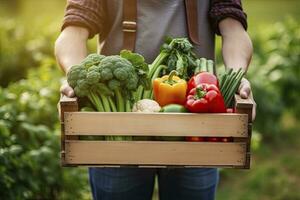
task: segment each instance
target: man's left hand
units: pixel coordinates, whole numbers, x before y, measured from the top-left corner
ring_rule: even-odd
[[[256,102],[254,100],[251,89],[251,85],[249,81],[245,78],[244,77],[241,81],[241,83],[239,87],[238,91],[241,97],[241,98],[245,99],[250,98],[252,100],[253,104],[252,116],[252,120],[253,122],[256,116]]]

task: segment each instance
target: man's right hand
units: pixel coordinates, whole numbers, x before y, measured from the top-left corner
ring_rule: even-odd
[[[62,85],[60,89],[61,94],[66,95],[64,96],[70,97],[70,98],[75,96],[75,93],[73,89],[67,82],[66,80]]]
[[[61,33],[56,41],[55,46],[55,53],[57,61],[63,70],[67,73],[71,66],[75,65],[81,62],[87,55],[87,49],[86,45],[88,38],[89,34],[88,29],[82,27],[72,26],[67,26]],[[60,92],[68,97],[74,97],[75,95],[73,88],[71,88],[67,82],[66,80],[62,85],[60,89]]]

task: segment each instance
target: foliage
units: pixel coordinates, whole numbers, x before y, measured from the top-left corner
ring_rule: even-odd
[[[62,169],[60,165],[59,151],[60,131],[58,120],[56,105],[58,101],[60,80],[61,75],[56,68],[54,60],[46,59],[38,70],[30,70],[27,78],[12,84],[7,88],[0,88],[0,95],[0,134],[0,197],[6,199],[80,199],[87,185],[85,172],[80,174],[81,170],[73,169]]]
[[[56,34],[52,30],[53,30],[51,26],[45,28],[37,33],[33,31],[29,31],[25,29],[24,25],[20,24],[13,20],[5,19],[0,18],[0,86],[7,86],[11,82],[24,78],[29,67],[37,67],[43,60],[48,58],[53,57],[53,42]]]
[[[300,61],[300,27],[298,22],[292,19],[288,19],[283,22],[261,29],[252,37],[254,45],[254,56],[248,76],[252,84],[255,99],[258,105],[257,110],[257,117],[254,123],[255,130],[252,137],[252,149],[254,153],[251,166],[251,170],[247,171],[227,170],[223,170],[221,174],[221,184],[218,191],[217,199],[228,199],[232,200],[239,199],[274,199],[278,200],[293,199],[300,199],[300,195],[297,191],[300,186],[299,153],[300,138],[298,134],[300,130],[299,122],[300,96],[300,75],[299,71]]]
[[[255,128],[269,139],[276,136],[273,135],[278,134],[283,131],[283,127],[281,127],[281,123],[284,112],[288,112],[295,117],[300,117],[300,103],[299,99],[300,95],[299,90],[300,92],[300,58],[299,54],[300,50],[300,27],[297,21],[290,18],[283,23],[278,23],[271,27],[265,28],[254,37],[254,46],[255,52],[254,57],[254,61],[249,72],[249,78],[252,84],[254,95],[258,105],[257,115],[257,119],[255,123]]]

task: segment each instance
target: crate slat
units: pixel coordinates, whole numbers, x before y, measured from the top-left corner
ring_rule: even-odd
[[[166,165],[212,166],[244,166],[246,161],[245,153],[246,151],[246,143],[213,143],[205,142],[207,143],[195,142],[196,143],[188,142],[173,142],[129,141],[77,141],[68,140],[65,144],[66,153],[65,164],[75,165],[79,165],[83,164],[88,165]]]
[[[230,137],[248,137],[248,115],[244,114],[195,114],[187,113],[189,114],[179,113],[110,113],[88,112],[65,112],[65,135],[124,135],[147,136],[197,136]]]

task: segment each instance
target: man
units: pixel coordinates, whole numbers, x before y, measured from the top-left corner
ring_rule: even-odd
[[[90,168],[89,172],[92,191],[94,199],[128,199],[132,200],[139,199],[151,199],[155,175],[158,174],[160,200],[192,199],[214,199],[215,191],[218,181],[218,173],[216,169],[146,169],[124,168],[117,169],[97,168]],[[79,63],[87,54],[86,41],[98,33],[102,46],[101,53],[107,55],[118,54],[123,46],[122,15],[123,1],[109,0],[68,0],[62,31],[55,44],[55,51],[58,62],[64,71],[68,72],[71,66]],[[240,0],[194,0],[198,2],[194,8],[197,14],[197,37],[199,37],[199,45],[195,45],[195,51],[198,56],[214,59],[214,33],[222,35],[222,53],[225,66],[237,69],[242,67],[246,72],[252,55],[252,46],[250,38],[245,30],[247,27],[246,16],[242,9]],[[186,9],[184,0],[137,0],[137,30],[135,44],[135,51],[143,55],[149,63],[153,61],[165,36],[169,35],[175,37],[185,37],[189,35],[186,21]],[[243,98],[252,97],[250,83],[244,78],[238,91]],[[74,90],[66,83],[61,88],[61,92],[70,97],[74,96]]]

